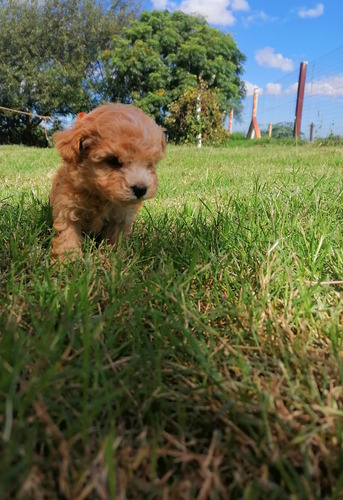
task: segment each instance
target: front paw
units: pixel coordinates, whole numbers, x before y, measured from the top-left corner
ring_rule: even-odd
[[[53,248],[51,254],[51,263],[60,262],[65,263],[74,261],[79,258],[82,257],[82,250],[78,247],[70,248],[53,246]]]

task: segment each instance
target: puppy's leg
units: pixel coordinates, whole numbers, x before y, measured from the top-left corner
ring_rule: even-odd
[[[121,236],[123,240],[131,233],[133,224],[137,213],[140,209],[142,207],[142,203],[138,203],[128,207],[120,213],[120,217],[117,213],[117,217],[111,221],[109,221],[103,231],[103,239],[115,247],[116,247]]]
[[[109,222],[104,229],[102,236],[105,241],[111,245],[116,247],[121,236],[122,240],[123,240],[131,233],[133,221],[131,224],[113,222]]]
[[[52,252],[51,256],[53,260],[58,259],[65,262],[67,259],[74,260],[82,254],[81,249],[82,242],[81,227],[78,223],[71,221],[57,219],[54,222],[55,237],[53,238],[52,247]]]

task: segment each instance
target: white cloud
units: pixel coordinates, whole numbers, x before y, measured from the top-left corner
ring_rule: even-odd
[[[326,77],[322,77],[316,80],[308,81],[305,87],[305,97],[320,96],[325,96],[334,98],[343,96],[343,73],[338,74]],[[246,94],[247,98],[252,96],[255,88],[259,88],[259,95],[271,95],[276,96],[293,95],[297,94],[298,86],[298,82],[294,82],[283,91],[282,84],[273,82],[267,83],[263,89],[257,85],[247,81],[245,81]]]
[[[245,81],[244,84],[245,84],[246,92],[246,96],[249,97],[253,96],[255,88],[258,88],[259,90],[259,94],[260,96],[263,92],[263,90],[256,85],[252,84],[251,82]]]
[[[168,10],[171,12],[175,10],[180,10],[180,9],[177,4],[174,0],[152,0],[151,2],[154,9],[159,10]]]
[[[195,13],[203,15],[209,23],[224,26],[231,26],[235,24],[236,19],[233,13],[235,11],[245,11],[249,10],[249,6],[247,0],[213,0],[210,2],[207,0],[183,0],[178,7],[178,9],[188,14],[193,14]],[[169,0],[152,0],[155,8],[160,8],[156,6],[163,3],[165,7]]]
[[[322,3],[318,3],[316,7],[312,9],[302,8],[298,11],[298,15],[302,18],[314,18],[323,15],[324,11],[324,6]]]
[[[168,8],[168,0],[153,0],[152,3],[154,9],[160,10],[164,10]]]
[[[236,20],[231,10],[227,10],[230,2],[227,0],[216,0],[210,3],[206,0],[183,0],[179,7],[180,10],[188,14],[197,13],[205,16],[208,22],[221,25],[226,25],[230,26],[234,24]]]
[[[292,94],[297,93],[298,85],[298,83],[296,82],[291,85],[285,90],[285,94],[288,95]]]
[[[316,96],[323,96],[336,97],[343,96],[343,74],[339,74],[328,77],[323,77],[306,83],[305,90],[305,97]],[[299,83],[295,82],[286,89],[284,93],[287,95],[296,94],[298,88],[298,84]]]
[[[288,72],[294,69],[293,61],[291,59],[283,57],[282,54],[276,54],[273,48],[269,47],[264,47],[266,48],[260,50],[255,53],[255,59],[257,63],[261,66],[272,68],[277,68],[283,71]]]
[[[244,26],[247,27],[254,23],[259,21],[264,22],[273,22],[277,20],[277,19],[278,18],[267,15],[264,11],[260,11],[245,18],[243,21]]]
[[[249,6],[247,1],[245,0],[232,0],[232,2],[231,7],[233,11],[247,11],[249,10]]]
[[[282,94],[282,85],[278,83],[268,83],[266,86],[266,95],[271,95],[278,96]]]
[[[333,76],[327,77],[323,77],[319,79],[312,82],[307,83],[305,88],[306,94],[304,95],[318,95],[336,97],[343,95],[343,74],[339,74]]]

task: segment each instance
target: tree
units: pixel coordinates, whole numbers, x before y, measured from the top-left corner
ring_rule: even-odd
[[[244,84],[241,79],[245,57],[238,49],[231,36],[209,26],[204,18],[185,14],[179,11],[171,13],[167,11],[142,12],[138,20],[134,20],[123,32],[123,36],[114,37],[114,49],[103,54],[103,61],[106,72],[104,94],[111,100],[135,104],[154,116],[159,123],[164,125],[169,105],[180,97],[188,89],[197,87],[201,79],[207,84],[209,89],[219,89],[218,102],[223,111],[228,111],[231,106],[237,104],[245,94]]]
[[[101,74],[101,52],[112,48],[112,37],[121,32],[122,27],[132,15],[133,7],[128,8],[125,0],[116,0],[108,10],[97,0],[18,0],[0,0],[0,105],[40,115],[74,114],[81,110],[87,111],[96,104],[101,98],[96,91]],[[1,142],[22,142],[26,144],[39,144],[44,137],[39,126],[43,122],[41,118],[2,112],[0,109]]]
[[[209,89],[207,84],[200,79],[200,81],[196,88],[187,89],[169,107],[169,112],[166,117],[165,124],[168,130],[169,139],[177,143],[196,143],[198,139],[200,133],[203,143],[221,143],[227,136],[223,126],[224,115],[218,102],[219,94],[219,89]],[[201,112],[198,116],[198,104],[201,108]]]
[[[277,139],[284,138],[293,138],[293,134],[294,124],[291,122],[278,122],[280,123],[273,124],[272,133],[272,137]],[[261,130],[261,136],[265,136],[269,134],[269,130]]]

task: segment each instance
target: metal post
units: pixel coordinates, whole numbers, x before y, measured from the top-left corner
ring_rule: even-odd
[[[229,123],[228,134],[230,135],[232,132],[233,116],[234,112],[234,108],[232,107],[231,106],[229,117]]]
[[[293,136],[295,138],[299,138],[301,133],[301,122],[302,116],[303,104],[305,89],[306,76],[307,66],[308,63],[306,61],[301,63],[300,67],[297,96],[296,109],[294,125]]]

